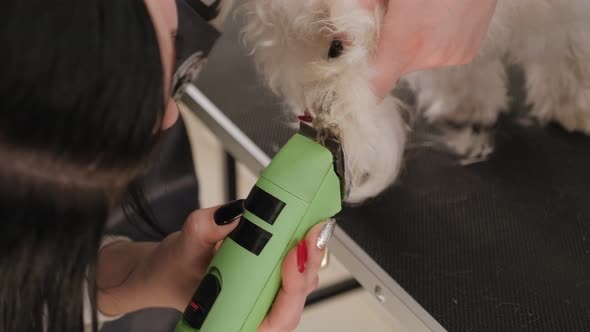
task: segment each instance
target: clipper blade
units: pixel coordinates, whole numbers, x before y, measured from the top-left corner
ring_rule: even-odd
[[[346,175],[345,160],[345,156],[339,139],[332,133],[325,130],[319,130],[302,121],[301,120],[300,125],[299,133],[304,136],[320,144],[326,148],[332,153],[334,164],[334,170],[340,180],[340,190],[343,202],[348,196],[350,187],[347,182],[348,178]]]

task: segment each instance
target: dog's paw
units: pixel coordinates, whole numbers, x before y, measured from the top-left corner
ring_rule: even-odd
[[[533,110],[529,116],[537,122],[542,125],[554,122],[558,124],[566,130],[570,132],[578,132],[590,135],[590,90],[584,90],[575,95],[572,95],[566,98],[557,98],[550,100],[545,100],[534,105]]]
[[[544,66],[532,65],[527,66],[528,92],[528,102],[532,107],[531,116],[541,124],[545,124],[553,122],[558,124],[568,131],[590,134],[590,65],[584,60],[579,60],[554,64],[548,64]]]
[[[460,165],[468,165],[485,161],[494,152],[494,136],[493,129],[470,125],[461,127],[450,125],[446,125],[441,128],[439,138],[441,143],[449,150],[460,157]]]
[[[567,130],[573,132],[581,132],[590,135],[590,89],[583,90],[579,90],[577,95],[573,96],[571,101],[565,103],[561,106],[555,106],[559,108],[554,115],[554,120]]]

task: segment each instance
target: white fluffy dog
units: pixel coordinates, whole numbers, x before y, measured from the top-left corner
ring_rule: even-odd
[[[402,104],[390,96],[380,103],[374,95],[369,82],[373,73],[370,64],[371,57],[376,48],[383,9],[369,12],[359,7],[357,0],[248,0],[244,6],[247,22],[243,32],[245,41],[252,49],[256,63],[273,91],[284,98],[290,110],[299,116],[307,112],[313,116],[313,125],[337,135],[343,144],[351,192],[348,202],[359,202],[376,195],[395,181],[400,169],[406,138],[406,126],[401,116]],[[407,80],[416,91],[419,108],[424,110],[425,117],[432,122],[449,122],[462,125],[492,126],[507,105],[505,61],[522,64],[527,76],[528,101],[533,107],[531,115],[541,123],[556,121],[569,130],[590,133],[590,0],[499,0],[488,35],[476,60],[471,65],[425,71],[408,75]],[[492,151],[489,146],[478,144],[470,134],[463,133],[462,138],[468,138],[468,143],[448,142],[459,153],[479,156]]]

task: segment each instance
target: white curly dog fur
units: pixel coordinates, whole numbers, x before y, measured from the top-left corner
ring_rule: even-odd
[[[248,19],[242,35],[251,48],[258,67],[273,91],[284,98],[290,111],[298,115],[308,112],[314,117],[314,127],[332,131],[341,139],[345,153],[351,192],[348,202],[359,202],[378,194],[395,181],[400,170],[406,138],[406,126],[401,116],[402,104],[391,96],[378,103],[369,83],[373,72],[369,62],[376,47],[383,11],[378,7],[373,13],[361,8],[356,0],[247,0],[243,8]],[[499,0],[488,35],[478,56],[471,65],[413,73],[405,78],[417,92],[418,105],[429,121],[486,126],[494,125],[500,112],[505,111],[508,102],[506,80],[505,61],[521,64],[525,70],[527,79],[528,101],[533,107],[532,116],[542,123],[554,121],[571,131],[590,133],[590,0]],[[460,142],[450,139],[449,143],[459,154],[490,153],[491,149],[469,133],[462,132]],[[329,58],[328,51],[333,39],[345,37],[342,56]],[[477,143],[481,148],[470,148]]]

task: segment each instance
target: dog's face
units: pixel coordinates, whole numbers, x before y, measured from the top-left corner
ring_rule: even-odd
[[[329,90],[337,90],[334,85],[338,83],[338,78],[359,67],[368,58],[376,38],[376,22],[368,11],[357,8],[355,0],[251,0],[244,6],[248,22],[244,30],[244,38],[249,47],[253,50],[257,64],[273,91],[285,97],[293,111],[302,114],[305,110],[315,112],[316,104],[321,97],[329,97]]]
[[[372,54],[376,46],[382,12],[378,7],[373,13],[359,6],[358,0],[248,0],[243,8],[247,21],[243,31],[244,40],[253,53],[258,68],[273,91],[283,97],[290,111],[297,115],[303,115],[305,111],[312,115],[314,127],[327,130],[337,136],[343,144],[350,190],[349,202],[358,202],[377,194],[390,184],[397,177],[404,141],[404,127],[397,111],[399,106],[388,97],[385,102],[377,101],[369,83],[372,73],[370,62]]]

